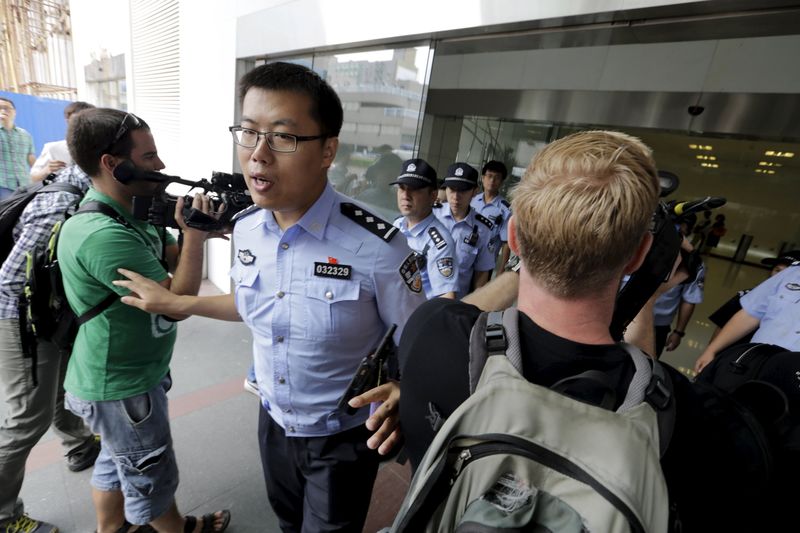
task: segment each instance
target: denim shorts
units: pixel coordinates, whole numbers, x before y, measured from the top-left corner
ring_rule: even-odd
[[[89,401],[80,399],[67,392],[65,396],[65,404],[70,411],[83,418],[92,431],[101,436],[101,450],[94,466],[91,485],[101,491],[112,491],[121,490],[124,496],[125,518],[133,524],[146,524],[164,514],[173,502],[178,483],[178,471],[170,433],[166,392],[171,388],[171,380],[168,374],[158,386],[145,393],[120,400],[106,401]]]

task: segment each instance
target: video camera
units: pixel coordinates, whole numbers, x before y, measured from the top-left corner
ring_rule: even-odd
[[[202,179],[196,182],[157,172],[143,170],[137,167],[130,160],[125,160],[114,168],[114,177],[121,183],[126,184],[132,181],[148,181],[160,184],[152,196],[133,196],[133,215],[135,219],[147,221],[155,226],[179,228],[175,218],[175,211],[178,197],[165,192],[170,183],[177,183],[201,189],[210,194],[213,212],[220,214],[218,219],[192,207],[192,198],[186,195],[182,214],[187,226],[204,231],[221,232],[229,230],[235,215],[253,204],[252,200],[242,174],[229,174],[221,172],[212,172],[211,180]]]
[[[701,265],[698,249],[690,253],[681,248],[683,237],[677,228],[681,216],[720,207],[727,203],[724,197],[706,197],[698,200],[686,202],[660,201],[652,218],[650,230],[653,236],[653,243],[640,268],[632,274],[626,284],[618,293],[610,330],[612,337],[618,341],[622,339],[625,330],[647,301],[655,292],[660,284],[668,280],[678,254],[682,254],[682,262],[689,274],[687,282],[694,280]],[[677,190],[677,176],[668,172],[659,171],[662,198]]]

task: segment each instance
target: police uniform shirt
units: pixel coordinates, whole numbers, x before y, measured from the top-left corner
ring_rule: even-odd
[[[329,186],[297,223],[285,231],[280,229],[271,211],[259,209],[237,221],[234,231],[235,257],[231,273],[235,286],[235,303],[240,316],[252,331],[255,370],[263,404],[275,421],[285,429],[287,436],[326,436],[364,424],[369,408],[362,408],[353,416],[337,409],[337,404],[363,358],[374,349],[391,324],[397,324],[394,340],[398,342],[407,319],[415,308],[425,300],[414,254],[392,225],[374,216]]]
[[[451,235],[432,213],[409,230],[405,217],[401,217],[395,220],[394,224],[407,239],[409,245],[419,256],[423,287],[426,297],[430,299],[448,292],[457,292],[459,287],[459,275],[455,259],[455,247]]]
[[[504,242],[508,241],[507,233],[508,221],[511,215],[511,208],[509,203],[502,196],[498,195],[491,202],[486,203],[483,193],[480,193],[471,199],[471,206],[480,214],[488,218],[495,224],[497,235],[500,241]]]
[[[760,326],[753,336],[752,342],[776,344],[792,351],[800,351],[800,264],[797,263],[765,281],[740,298],[740,302],[743,309],[751,316],[760,320]]]
[[[654,304],[654,326],[670,326],[674,317],[682,300],[688,303],[695,304],[703,303],[704,290],[705,266],[701,265],[696,276],[695,280],[688,284],[684,283],[677,286],[667,291],[658,298]]]
[[[457,266],[459,278],[459,289],[456,296],[460,299],[469,293],[474,272],[491,271],[495,266],[495,253],[489,250],[489,243],[494,233],[494,226],[492,222],[478,213],[471,207],[463,220],[457,221],[453,216],[448,204],[446,203],[435,207],[433,211],[437,218],[451,234],[456,248]]]

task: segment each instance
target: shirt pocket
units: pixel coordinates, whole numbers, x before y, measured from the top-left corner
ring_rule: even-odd
[[[305,337],[309,339],[328,340],[349,335],[357,335],[359,326],[360,294],[360,284],[357,280],[313,279],[305,283],[305,316],[303,321],[306,325]]]
[[[471,269],[475,262],[479,250],[477,246],[469,245],[461,240],[457,245],[457,260],[460,273]]]
[[[235,301],[237,310],[243,321],[249,325],[251,321],[250,319],[256,312],[259,300],[260,278],[258,269],[254,266],[249,268],[239,268],[232,276],[235,286]]]

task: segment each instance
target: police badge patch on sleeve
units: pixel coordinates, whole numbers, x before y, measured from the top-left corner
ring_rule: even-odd
[[[437,260],[436,264],[439,271],[444,277],[448,278],[452,277],[454,273],[453,262],[453,257],[445,257]]]
[[[420,293],[422,290],[422,286],[421,273],[417,263],[417,253],[413,252],[406,257],[406,258],[400,266],[399,272],[408,289],[415,293]]]
[[[248,248],[244,250],[238,250],[237,256],[239,260],[242,264],[247,266],[253,264],[256,258],[250,251]]]

